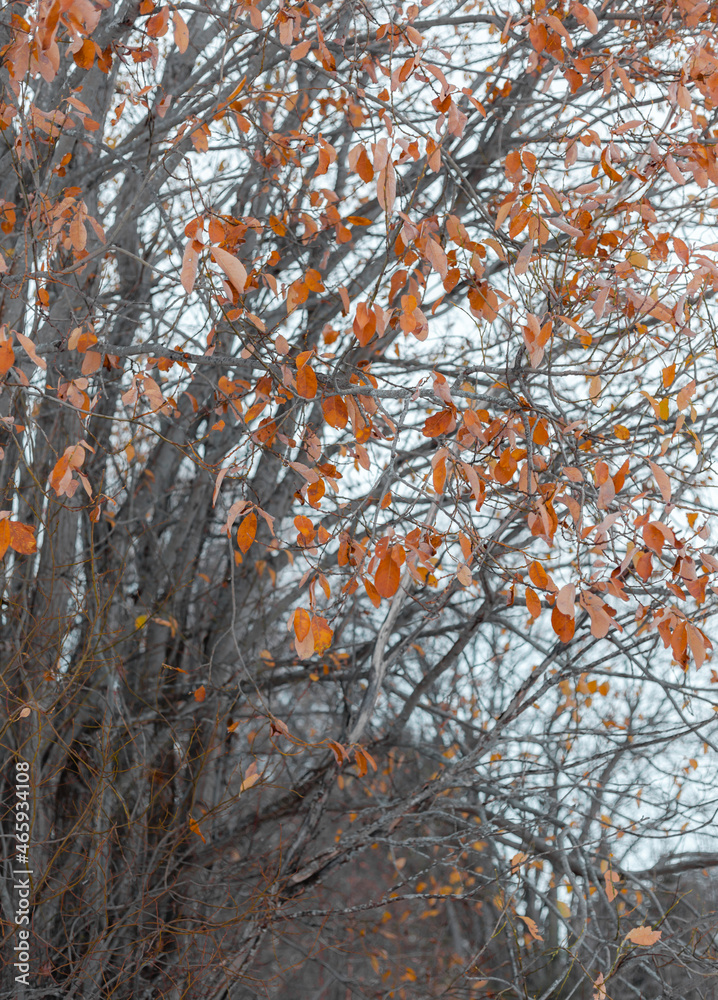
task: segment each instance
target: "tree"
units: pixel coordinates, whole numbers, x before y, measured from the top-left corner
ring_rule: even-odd
[[[9,0],[1,14],[0,374],[4,859],[2,996],[111,998],[587,997],[715,997],[714,840],[716,733],[711,642],[718,564],[711,542],[718,346],[715,332],[718,81],[715,5],[692,0],[592,6],[576,2],[382,4],[120,0]],[[26,865],[17,802],[29,804],[30,972],[17,983],[18,871]]]

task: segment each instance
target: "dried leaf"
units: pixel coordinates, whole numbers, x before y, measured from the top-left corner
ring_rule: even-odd
[[[187,243],[184,252],[181,273],[181,283],[188,295],[192,292],[196,278],[198,263],[198,254],[194,246],[194,240],[190,239]]]
[[[629,941],[634,944],[641,946],[650,946],[656,943],[662,937],[662,930],[653,930],[650,926],[644,925],[631,929],[627,934],[625,940]]]
[[[246,286],[247,274],[245,267],[236,257],[221,248],[213,247],[211,251],[212,257],[220,266],[236,289],[241,293]]]
[[[32,526],[20,523],[16,521],[9,521],[9,539],[10,547],[15,551],[22,554],[33,554],[37,549],[37,545],[35,535],[35,530]],[[2,524],[8,523],[3,520]]]
[[[240,786],[240,793],[250,788],[260,780],[261,776],[257,770],[257,764],[254,760],[248,767]]]
[[[422,431],[423,435],[430,438],[437,437],[452,430],[456,423],[454,411],[450,409],[445,409],[427,418]]]
[[[649,464],[653,473],[656,483],[661,493],[663,499],[666,503],[670,502],[672,493],[670,479],[664,470],[655,463],[649,460]]]
[[[184,53],[187,49],[189,42],[189,31],[186,23],[177,9],[174,9],[172,15],[174,27],[174,40],[180,53]]]

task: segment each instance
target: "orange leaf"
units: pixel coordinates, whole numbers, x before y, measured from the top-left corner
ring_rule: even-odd
[[[148,21],[146,27],[147,34],[153,37],[161,37],[168,31],[169,9],[166,5],[157,13],[151,16]]]
[[[89,39],[85,39],[79,51],[73,53],[73,58],[76,64],[81,68],[88,70],[92,68],[97,51],[95,44]]]
[[[446,482],[447,474],[445,459],[442,457],[437,463],[434,468],[432,477],[433,487],[436,493],[439,494],[443,493],[444,487]]]
[[[353,330],[357,338],[362,346],[366,346],[372,338],[376,332],[377,318],[374,309],[365,302],[359,302],[357,306],[356,316],[353,323]]]
[[[708,649],[712,649],[712,644],[695,625],[688,623],[686,629],[687,641],[696,664],[696,668],[700,668],[705,660]]]
[[[333,740],[330,739],[326,741],[328,745],[335,757],[337,764],[341,766],[345,760],[349,760],[349,755],[342,745]]]
[[[316,396],[318,385],[317,378],[312,368],[307,363],[298,370],[296,379],[297,391],[300,396],[304,398],[311,399]]]
[[[364,578],[364,585],[368,596],[374,606],[378,608],[381,603],[381,598],[372,582],[368,578]]]
[[[627,933],[626,940],[641,946],[649,946],[655,944],[661,938],[662,932],[659,930],[655,931],[645,925],[634,928]]]
[[[347,406],[344,400],[341,396],[332,396],[322,401],[322,409],[326,422],[331,426],[337,428],[344,428],[348,420],[348,411]]]
[[[295,527],[297,528],[298,534],[297,540],[299,544],[306,545],[310,545],[314,541],[315,533],[314,526],[311,520],[307,517],[303,515],[298,515],[294,520]]]
[[[314,652],[320,655],[330,648],[333,637],[333,630],[328,624],[325,618],[315,615],[312,619],[311,627],[314,646]]]
[[[553,608],[551,621],[552,626],[557,636],[563,643],[567,643],[572,639],[575,629],[575,621],[574,617],[564,614],[556,607]]]
[[[194,698],[196,702],[200,703],[204,701],[206,697],[206,690],[204,685],[200,685],[194,692]]]
[[[302,659],[308,659],[314,653],[314,639],[312,631],[312,621],[308,612],[304,608],[299,608],[295,611],[293,623],[295,635],[295,647],[298,654]]]
[[[645,544],[657,554],[661,553],[665,540],[664,535],[655,522],[651,522],[643,527],[642,533]]]
[[[451,409],[445,409],[427,418],[422,431],[423,435],[430,438],[438,437],[442,434],[447,432],[455,426],[455,417]]]
[[[529,575],[534,584],[541,589],[550,589],[550,582],[548,574],[541,563],[537,561],[533,561],[529,567]]]
[[[366,184],[374,178],[373,166],[365,149],[361,147],[352,168]]]
[[[251,546],[256,536],[257,522],[256,514],[252,511],[240,523],[237,530],[237,544],[242,553],[246,553]]]
[[[298,608],[295,612],[293,625],[296,637],[301,641],[307,636],[311,627],[311,620],[308,612],[302,608]]]
[[[10,543],[10,526],[9,521],[6,517],[5,519],[0,520],[0,559],[5,555]]]
[[[394,596],[399,587],[401,576],[400,568],[388,553],[380,562],[375,575],[374,582],[377,591],[380,596],[388,599]]]
[[[9,521],[9,543],[14,551],[24,554],[32,554],[37,550],[37,546],[33,527],[14,521]]]
[[[189,827],[191,831],[200,837],[203,843],[206,843],[205,837],[204,837],[196,820],[194,820],[190,815],[188,822]]]
[[[11,340],[7,338],[0,346],[0,375],[3,375],[7,373],[14,363],[15,357]]]
[[[531,587],[526,587],[525,593],[527,610],[533,619],[536,619],[540,616],[542,608],[541,602],[535,591]]]
[[[299,61],[307,55],[311,47],[311,40],[304,40],[290,50],[290,58],[294,61]]]
[[[189,39],[189,33],[187,24],[175,8],[172,15],[174,24],[174,40],[180,52],[184,53],[188,47]]]

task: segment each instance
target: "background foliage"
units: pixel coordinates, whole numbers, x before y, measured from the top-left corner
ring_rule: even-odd
[[[715,328],[718,93],[715,4],[690,0],[575,2],[312,3],[121,0],[9,0],[0,14],[0,393],[2,610],[3,996],[13,996],[13,762],[29,761],[32,793],[32,983],[24,997],[220,999],[376,997],[706,998],[715,997],[715,674],[710,640],[718,564],[711,541],[717,437]]]

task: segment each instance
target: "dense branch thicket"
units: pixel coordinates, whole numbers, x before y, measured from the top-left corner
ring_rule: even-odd
[[[717,5],[693,0],[581,3],[570,0],[376,2],[9,0],[0,14],[0,469],[2,885],[3,997],[203,1000],[485,997],[709,1000],[716,995],[716,673],[711,664],[718,564],[712,540],[718,356],[715,322],[718,105]],[[29,773],[30,972],[18,983],[15,872],[26,864],[18,828],[18,762]]]

